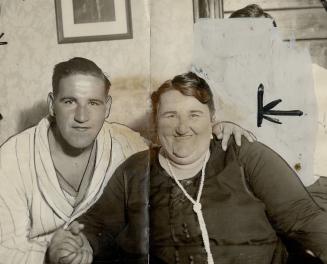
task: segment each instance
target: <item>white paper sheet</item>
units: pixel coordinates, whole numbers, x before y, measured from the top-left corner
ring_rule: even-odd
[[[218,119],[233,121],[254,132],[260,141],[272,148],[282,156],[294,170],[298,167],[297,172],[304,184],[309,185],[315,181],[313,170],[313,161],[317,120],[316,104],[313,83],[312,69],[310,56],[307,50],[297,49],[293,43],[283,42],[279,36],[278,29],[273,27],[270,19],[246,19],[205,20],[201,20],[195,24],[194,33],[194,39],[193,62],[196,68],[201,69],[207,74],[209,83],[215,93],[216,113]],[[300,117],[276,117],[284,124],[280,125],[263,120],[262,127],[257,128],[257,90],[260,83],[265,86],[264,105],[276,99],[283,99],[273,110],[293,110],[298,109],[303,111],[304,115]]]

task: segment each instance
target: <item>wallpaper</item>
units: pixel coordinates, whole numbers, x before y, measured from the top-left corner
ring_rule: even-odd
[[[0,19],[0,31],[6,33],[3,37],[9,44],[0,47],[0,113],[4,116],[0,124],[0,143],[10,136],[37,122],[47,111],[46,101],[47,95],[51,89],[51,81],[53,66],[59,62],[77,56],[85,57],[94,61],[108,74],[113,85],[111,92],[113,102],[110,120],[127,124],[133,127],[141,127],[147,110],[147,98],[149,93],[150,47],[150,40],[149,7],[146,1],[131,1],[133,35],[132,39],[108,41],[88,42],[72,44],[58,44],[57,39],[56,17],[54,1],[34,0],[1,0],[0,4],[1,8]]]

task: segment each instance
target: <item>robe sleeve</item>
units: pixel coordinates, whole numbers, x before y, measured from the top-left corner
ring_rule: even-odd
[[[22,178],[22,173],[19,164],[13,164],[14,159],[8,159],[8,155],[12,155],[11,154],[0,152],[1,157],[0,174],[0,263],[16,264],[39,264],[44,263],[45,254],[47,249],[47,243],[34,240],[29,238],[32,218],[31,218],[30,207],[28,201],[26,187]],[[9,162],[12,164],[4,164]]]

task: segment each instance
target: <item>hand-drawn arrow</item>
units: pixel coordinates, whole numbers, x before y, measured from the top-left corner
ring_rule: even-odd
[[[5,45],[9,43],[5,41],[4,42],[0,42],[0,45]],[[4,33],[1,33],[0,36],[0,40],[4,35]]]
[[[273,118],[266,115],[292,116],[302,116],[303,112],[299,110],[271,110],[283,100],[279,99],[275,100],[263,106],[263,102],[264,88],[263,84],[260,84],[258,88],[257,95],[257,127],[261,127],[261,126],[263,119],[265,119],[271,122],[279,124],[283,124],[276,118]]]

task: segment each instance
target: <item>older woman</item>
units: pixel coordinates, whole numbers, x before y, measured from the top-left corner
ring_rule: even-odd
[[[214,121],[214,106],[210,89],[205,81],[192,73],[186,73],[165,82],[152,96],[153,110],[156,123],[158,136],[161,146],[152,148],[150,152],[137,153],[121,165],[110,181],[101,198],[83,218],[78,220],[86,226],[82,233],[75,236],[86,236],[91,246],[85,240],[81,250],[71,255],[71,259],[83,249],[93,250],[96,260],[108,261],[114,256],[119,258],[118,263],[147,263],[147,257],[149,252],[150,263],[210,263],[228,264],[232,263],[253,264],[283,263],[287,254],[280,240],[279,236],[285,236],[296,241],[327,263],[327,214],[316,205],[288,165],[274,152],[260,143],[244,144],[239,148],[234,142],[230,143],[226,152],[222,150],[218,140],[212,136],[212,125]],[[70,258],[62,258],[63,264]],[[78,233],[77,227],[74,233]]]

